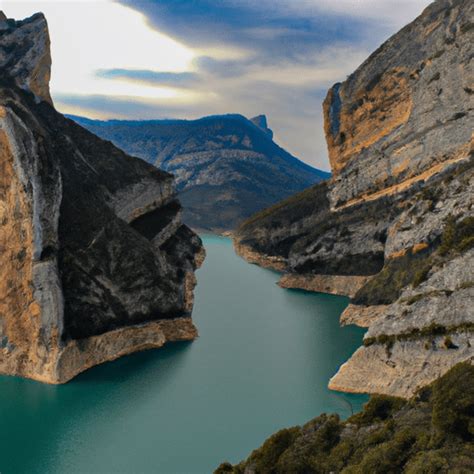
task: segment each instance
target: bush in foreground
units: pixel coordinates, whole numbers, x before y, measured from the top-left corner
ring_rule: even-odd
[[[321,415],[305,425],[282,430],[272,436],[246,460],[234,466],[229,463],[222,463],[214,474],[306,474],[333,473],[356,474],[424,473],[428,474],[443,473],[474,473],[474,366],[466,362],[456,366],[435,382],[421,390],[410,400],[384,396],[373,396],[363,411],[342,422],[337,415]]]

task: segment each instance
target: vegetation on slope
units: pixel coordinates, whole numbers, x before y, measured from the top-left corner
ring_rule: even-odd
[[[271,227],[277,227],[282,224],[286,225],[291,224],[314,213],[324,210],[329,211],[329,202],[327,196],[327,182],[322,182],[308,188],[281,201],[274,205],[252,215],[250,218],[243,222],[239,229],[239,233],[245,234],[247,230],[252,232],[254,224]]]
[[[385,264],[383,270],[362,287],[353,299],[353,303],[366,305],[389,304],[397,300],[404,288],[411,285],[415,288],[425,281],[432,267],[441,265],[474,246],[474,217],[470,216],[457,220],[453,216],[449,216],[446,221],[441,236],[440,241],[420,252],[409,251],[401,257],[389,259]]]
[[[229,473],[238,474],[296,474],[343,473],[348,474],[427,473],[469,473],[474,471],[474,367],[466,362],[456,366],[438,380],[421,390],[410,400],[384,396],[373,396],[361,412],[342,422],[337,415],[321,415],[303,426],[284,429],[273,435],[246,460],[234,466],[228,463],[222,463],[214,473],[219,474]]]

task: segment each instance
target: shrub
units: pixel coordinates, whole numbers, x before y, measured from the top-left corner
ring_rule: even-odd
[[[235,472],[233,466],[228,462],[223,462],[214,472],[214,474],[220,474],[233,473]]]
[[[422,452],[417,455],[407,466],[405,470],[406,474],[434,474],[442,472],[448,472],[449,464],[445,457],[435,451],[435,452],[430,451],[428,452]]]
[[[413,279],[413,283],[412,284],[414,288],[417,288],[420,284],[426,280],[432,266],[431,261],[425,261],[421,268],[416,271]]]
[[[381,272],[376,275],[365,284],[357,293],[353,299],[354,304],[374,305],[381,304],[388,304],[392,303],[398,299],[403,289],[410,284],[418,286],[421,282],[425,280],[428,273],[432,266],[432,260],[430,254],[431,250],[429,248],[414,254],[411,250],[401,257],[389,259],[385,264]]]
[[[270,472],[268,467],[276,465],[280,457],[292,444],[301,431],[301,428],[297,427],[287,429],[283,429],[273,435],[264,443],[262,447],[252,453],[250,458],[255,467],[256,472]]]
[[[416,434],[408,429],[397,432],[394,437],[389,441],[381,444],[368,451],[359,465],[355,467],[355,470],[347,470],[346,472],[350,472],[379,474],[396,473],[401,472],[403,466],[410,455],[410,449],[416,440]]]
[[[450,370],[445,376],[438,380],[433,385],[432,402],[433,406],[432,417],[432,423],[437,432],[437,439],[449,436],[460,437],[471,442],[474,438],[474,367],[467,363],[459,364]]]
[[[394,411],[399,410],[405,403],[404,399],[383,395],[376,395],[371,397],[371,398],[364,407],[364,410],[360,413],[353,415],[349,420],[350,423],[354,423],[358,425],[363,425],[374,422],[374,420],[384,421],[392,415]]]
[[[455,218],[451,214],[447,219],[441,238],[441,243],[438,250],[439,254],[444,256],[453,251],[462,252],[466,251],[474,246],[474,217],[472,216],[467,217],[457,222]]]
[[[276,472],[281,473],[286,473],[327,472],[327,464],[331,451],[340,442],[340,433],[342,429],[342,425],[337,415],[328,415],[324,414],[304,425],[298,438],[293,445],[286,450],[280,457],[276,466]]]

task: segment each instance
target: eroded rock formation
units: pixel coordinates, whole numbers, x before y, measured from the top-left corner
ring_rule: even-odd
[[[349,203],[353,200],[376,195],[377,191],[396,192],[403,182],[410,186],[412,180],[423,180],[449,164],[463,159],[469,154],[472,131],[472,80],[473,76],[472,53],[472,3],[458,0],[434,2],[422,15],[391,38],[376,51],[342,84],[337,84],[330,90],[324,103],[325,127],[331,166],[335,175],[331,195],[333,206]]]
[[[331,380],[330,387],[343,391],[382,393],[407,397],[441,375],[458,362],[474,359],[474,267],[473,263],[474,227],[473,198],[474,194],[473,107],[474,4],[467,0],[438,0],[428,7],[421,16],[387,41],[344,82],[333,86],[324,102],[325,126],[333,177],[330,182],[318,185],[252,217],[240,227],[235,239],[237,252],[257,263],[276,263],[287,272],[281,279],[281,286],[301,288],[351,296],[351,304],[342,315],[342,323],[369,327],[363,345]]]
[[[89,367],[134,351],[161,346],[168,341],[193,339],[198,334],[190,318],[195,281],[194,270],[204,254],[200,239],[181,222],[180,205],[176,198],[172,176],[122,152],[110,143],[100,139],[54,110],[49,92],[50,57],[47,24],[43,15],[38,14],[24,21],[0,19],[0,272],[0,373],[18,375],[52,383],[65,382]]]

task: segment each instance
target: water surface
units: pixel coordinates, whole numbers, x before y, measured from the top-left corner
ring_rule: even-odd
[[[11,377],[0,377],[0,474],[33,473],[210,473],[222,460],[236,462],[245,457],[269,435],[280,428],[303,423],[325,411],[340,413],[344,417],[350,414],[350,403],[357,411],[366,397],[334,393],[327,389],[328,379],[360,344],[363,332],[355,327],[339,328],[338,317],[347,304],[346,298],[281,289],[274,284],[279,277],[276,273],[248,264],[234,254],[229,239],[205,235],[204,240],[208,256],[203,267],[198,273],[194,318],[200,332],[200,338],[194,342],[170,345],[162,349],[133,355],[92,369],[63,386],[51,386]]]

